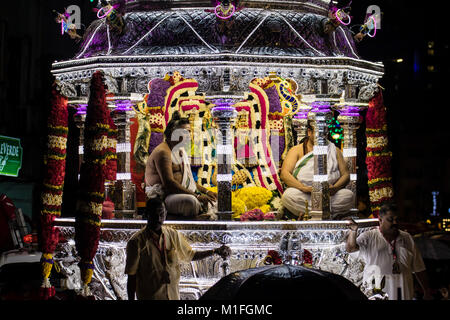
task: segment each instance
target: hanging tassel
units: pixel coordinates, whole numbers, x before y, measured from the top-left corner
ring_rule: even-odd
[[[92,294],[89,288],[89,285],[92,279],[93,273],[94,265],[92,261],[86,262],[81,261],[79,264],[80,269],[81,273],[82,288],[81,293],[81,299],[95,300],[95,298]]]
[[[47,253],[43,253],[45,254],[42,254],[41,263],[43,281],[40,288],[39,287],[39,291],[38,295],[40,300],[47,300],[55,296],[55,290],[54,286],[51,285],[49,278],[52,270],[53,264],[54,263],[52,254]]]

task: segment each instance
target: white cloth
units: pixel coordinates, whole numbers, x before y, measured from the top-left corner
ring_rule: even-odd
[[[308,186],[312,186],[314,174],[314,164],[313,151],[308,153],[298,160],[295,166],[293,173],[294,177],[305,185]],[[332,143],[328,141],[327,152],[327,164],[328,182],[333,185],[340,177],[340,173],[337,159],[336,150],[336,146]],[[298,172],[296,172],[301,163],[305,161],[307,162],[302,166]]]
[[[194,178],[192,174],[190,163],[188,156],[185,150],[181,147],[182,148],[174,148],[174,150],[172,150],[172,161],[177,164],[181,164],[181,165],[183,169],[183,174],[181,184],[182,186],[190,191],[195,192],[197,189],[196,184]]]
[[[199,214],[202,209],[202,206],[200,202],[195,196],[188,194],[171,194],[164,199],[165,203],[168,214],[186,217],[195,216]]]
[[[169,227],[163,225],[161,236],[156,235],[152,230],[144,228],[134,234],[127,243],[126,254],[125,274],[132,275],[136,275],[136,295],[139,300],[180,300],[179,289],[179,284],[181,273],[180,262],[191,262],[195,253],[186,239],[181,233]],[[158,245],[161,249],[164,245],[165,253],[163,257],[151,237],[159,238]],[[162,279],[162,275],[165,270],[169,273],[170,283],[166,284]]]
[[[156,185],[146,187],[145,191],[148,199],[150,198],[158,196],[164,199],[167,211],[170,214],[185,217],[190,217],[199,215],[202,211],[202,204],[196,197],[190,194],[173,194],[165,195],[161,184],[154,184]],[[181,184],[182,186],[192,192],[196,192],[197,188],[192,172],[188,156],[184,148],[174,148],[172,151],[172,162],[181,165],[183,173]],[[217,220],[217,217],[215,213],[217,211],[216,202],[214,205],[208,204],[208,209],[207,214],[210,220]]]
[[[420,272],[425,270],[425,266],[421,255],[417,248],[411,235],[406,232],[400,230],[395,243],[395,248],[400,269],[401,274],[393,274],[392,271],[394,261],[391,246],[377,228],[363,233],[358,237],[356,241],[359,246],[359,255],[365,262],[363,281],[370,281],[373,277],[374,266],[377,266],[381,277],[386,276],[385,288],[382,290],[387,293],[390,300],[397,300],[397,296],[398,288],[401,288],[402,295],[401,300],[411,300],[414,296],[414,292],[413,273]]]
[[[305,211],[305,201],[309,202],[308,203],[309,210],[312,210],[311,203],[311,195],[303,192],[295,188],[287,188],[284,192],[281,199],[283,206],[287,209],[292,213],[298,216],[300,212],[302,215]],[[341,189],[332,196],[330,196],[330,206],[331,212],[335,215],[346,213],[352,208],[353,202],[353,191],[346,189]]]
[[[284,192],[281,199],[283,206],[296,215],[303,214],[305,211],[305,201],[307,201],[309,206],[309,210],[311,210],[311,195],[303,192],[295,188],[287,188]],[[314,173],[314,161],[313,152],[310,152],[297,161],[292,175],[299,181],[306,186],[312,186]],[[348,212],[353,206],[353,191],[346,189],[341,189],[330,197],[330,209],[334,216]],[[328,142],[327,151],[327,162],[328,182],[333,185],[340,177],[340,173],[337,158],[335,144]]]
[[[159,197],[162,199],[164,198],[164,193],[163,188],[161,184],[156,184],[152,186],[146,186],[145,191],[146,195],[148,199]]]

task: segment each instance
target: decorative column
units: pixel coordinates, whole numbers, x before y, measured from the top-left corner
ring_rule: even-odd
[[[328,149],[327,134],[328,127],[327,122],[331,117],[330,105],[325,102],[315,102],[311,111],[309,112],[308,119],[313,121],[312,125],[314,128],[314,148],[313,152],[314,156],[314,172],[311,199],[311,220],[323,220],[330,219],[330,200],[327,167],[327,151]]]
[[[130,159],[131,155],[130,128],[131,123],[130,119],[134,117],[134,112],[132,108],[132,102],[128,100],[116,100],[113,104],[114,111],[112,113],[113,120],[117,127],[117,146],[116,150],[117,154],[117,173],[115,182],[106,186],[106,194],[115,205],[115,217],[120,219],[123,218],[134,218],[136,215],[136,198],[135,200],[136,189],[131,179],[131,174]]]
[[[217,99],[213,101],[216,107],[212,108],[211,114],[218,127],[217,144],[216,148],[217,162],[218,208],[218,213],[219,220],[231,220],[232,213],[231,192],[231,185],[232,177],[231,170],[233,150],[231,126],[237,116],[237,112],[233,106],[232,108],[233,100],[231,99]]]
[[[343,138],[343,156],[346,161],[347,165],[350,175],[350,181],[346,188],[353,192],[354,196],[353,202],[353,206],[351,210],[352,213],[357,213],[358,210],[356,201],[357,199],[357,187],[356,189],[357,181],[356,165],[357,157],[357,143],[356,132],[361,122],[361,118],[359,114],[359,108],[354,106],[344,106],[339,110],[340,114],[338,117],[338,121],[343,125],[344,140]]]
[[[293,129],[296,131],[297,138],[296,142],[297,146],[301,141],[306,135],[306,130],[308,119],[308,113],[311,109],[311,107],[306,105],[303,105],[299,107],[299,111],[295,114],[292,120]]]

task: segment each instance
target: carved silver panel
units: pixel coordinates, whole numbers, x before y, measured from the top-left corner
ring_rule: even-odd
[[[194,250],[208,250],[226,243],[232,250],[232,255],[227,262],[216,256],[181,265],[180,295],[181,299],[193,300],[197,299],[221,278],[231,272],[261,266],[269,250],[277,250],[287,263],[298,264],[304,248],[313,254],[313,268],[327,271],[339,274],[349,279],[357,285],[361,285],[363,264],[361,260],[350,256],[344,248],[346,233],[346,222],[334,221],[306,222],[267,222],[257,223],[209,222],[197,223],[168,221],[167,224],[184,234]],[[133,234],[145,225],[145,221],[133,220],[104,220],[98,250],[94,261],[95,269],[91,285],[91,291],[98,300],[127,300],[126,285],[126,276],[124,272],[126,253],[126,243]],[[77,255],[75,249],[73,219],[57,219],[56,223],[67,241],[59,245],[55,259],[61,265],[63,274],[67,276],[66,287],[77,290],[81,289]],[[377,220],[358,220],[360,234],[377,225]]]

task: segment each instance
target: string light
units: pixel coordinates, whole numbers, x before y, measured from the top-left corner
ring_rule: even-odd
[[[439,192],[438,191],[434,191],[430,193],[432,193],[433,209],[433,213],[432,211],[431,216],[438,216],[439,214],[437,212],[437,197],[439,194]]]
[[[224,12],[223,8],[221,4],[220,4],[215,7],[215,15],[219,18],[225,20],[229,19],[230,18],[234,15],[235,11],[235,6],[232,4],[230,4],[231,8],[228,9]],[[225,16],[221,16],[218,12],[219,9],[223,9],[221,10],[223,14],[227,14],[230,9],[231,11],[231,13],[230,14]]]
[[[375,37],[377,30],[376,32],[377,27],[375,17],[374,19],[374,15],[370,16],[368,20],[367,25],[369,27],[369,20],[372,20],[373,22],[373,29],[374,31],[372,36],[370,33],[370,28],[369,28],[369,32],[367,34],[368,36],[373,38],[374,37]]]
[[[217,145],[217,154],[221,154],[230,155],[233,153],[233,149],[232,145]]]
[[[232,174],[217,174],[217,179],[216,177],[217,182],[231,182],[232,180]]]
[[[116,180],[131,180],[131,173],[117,173],[116,176]]]
[[[334,117],[330,120],[327,120],[327,122],[330,134],[332,139],[335,140],[336,143],[339,143],[343,138],[343,128],[341,127],[339,122]]]
[[[313,177],[313,181],[316,182],[324,182],[328,181],[328,174],[324,174],[326,175],[314,175]]]
[[[343,151],[343,156],[344,158],[355,157],[357,156],[357,149],[355,148],[344,148]]]
[[[111,8],[105,13],[103,8],[102,7],[99,11],[98,9],[97,16],[100,19],[102,19],[108,16],[114,8],[111,5]],[[103,10],[104,15],[100,16],[100,12],[102,12]]]
[[[319,146],[315,145],[313,148],[313,155],[327,155],[328,151],[328,146]]]
[[[351,17],[341,9],[338,9],[335,14],[336,19],[343,25],[346,26],[350,24],[351,22]],[[340,17],[342,14],[343,18],[347,17],[348,18],[348,22],[344,23],[344,22]]]

